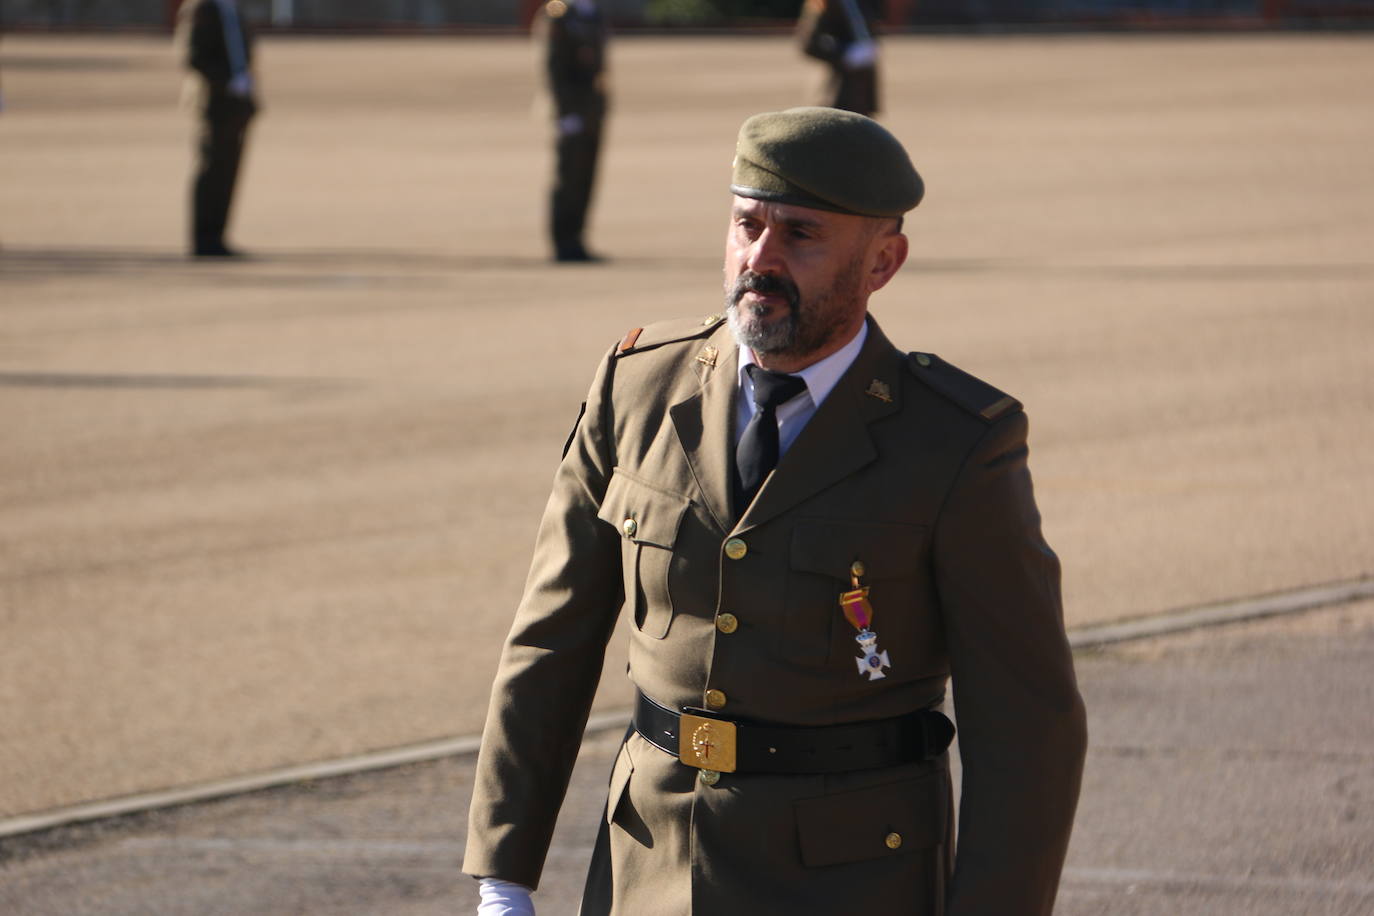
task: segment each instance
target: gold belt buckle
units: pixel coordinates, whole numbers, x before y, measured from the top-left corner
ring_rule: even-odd
[[[682,763],[696,768],[732,774],[736,768],[736,725],[732,722],[684,713],[680,716],[679,729],[679,758]]]

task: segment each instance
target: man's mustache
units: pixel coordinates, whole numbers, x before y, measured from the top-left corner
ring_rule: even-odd
[[[783,295],[791,308],[795,309],[799,299],[799,291],[795,284],[785,277],[760,274],[746,270],[737,277],[732,287],[730,301],[732,305],[737,306],[739,301],[747,291],[765,295]]]

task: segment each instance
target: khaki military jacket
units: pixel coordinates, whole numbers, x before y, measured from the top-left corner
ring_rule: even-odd
[[[1038,916],[1051,911],[1075,808],[1086,738],[1083,712],[1062,622],[1058,561],[1043,539],[1027,466],[1026,421],[1018,402],[931,356],[896,351],[873,322],[859,355],[739,518],[730,503],[738,350],[721,320],[651,326],[603,360],[554,482],[523,597],[500,663],[476,775],[464,871],[536,886],[616,618],[622,610],[632,618],[629,675],[640,690],[666,707],[704,707],[710,690],[725,716],[773,724],[808,726],[881,719],[939,703],[952,676],[964,776],[956,850],[947,757],[876,770],[824,775],[723,774],[715,784],[632,732],[614,763],[605,818],[589,874],[582,913],[646,916],[886,913],[908,916]],[[855,631],[838,607],[855,559],[863,562],[881,648],[890,654],[886,678],[873,681],[857,672]]]

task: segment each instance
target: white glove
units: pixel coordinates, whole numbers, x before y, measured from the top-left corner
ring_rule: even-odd
[[[241,97],[246,97],[252,94],[253,82],[251,74],[246,71],[233,75],[226,88],[230,94]]]
[[[479,887],[480,901],[477,911],[477,916],[535,916],[529,889],[523,885],[494,878],[481,878]]]
[[[578,134],[582,132],[584,128],[584,124],[582,116],[577,114],[569,114],[559,118],[557,122],[558,131],[561,136],[570,136]]]
[[[856,41],[847,47],[842,57],[842,65],[847,69],[859,69],[873,66],[877,58],[877,48],[876,43],[870,40]]]

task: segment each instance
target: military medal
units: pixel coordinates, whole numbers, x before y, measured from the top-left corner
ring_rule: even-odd
[[[842,593],[838,600],[846,618],[858,631],[856,641],[864,655],[854,659],[860,676],[867,675],[871,682],[886,677],[884,669],[891,665],[888,653],[877,649],[877,634],[871,629],[873,609],[868,599],[869,588],[859,584],[864,570],[863,564],[856,560],[851,567],[852,590]]]

